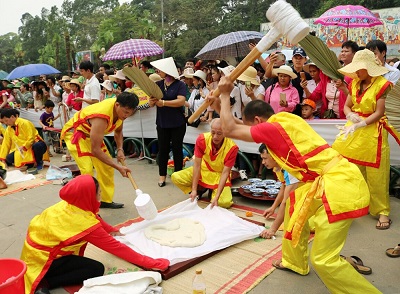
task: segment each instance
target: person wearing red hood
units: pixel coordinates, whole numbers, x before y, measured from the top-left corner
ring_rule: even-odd
[[[25,274],[25,294],[43,294],[50,293],[49,289],[70,285],[80,284],[87,279],[104,275],[104,265],[98,261],[82,256],[88,242],[104,250],[136,265],[147,269],[166,270],[169,265],[169,260],[160,258],[155,259],[139,254],[126,245],[116,240],[113,236],[121,235],[117,229],[108,224],[97,215],[100,207],[100,196],[101,192],[98,181],[90,175],[80,175],[72,180],[60,190],[59,196],[63,200],[45,210],[40,214],[34,217],[30,223],[22,251],[21,258],[27,265],[27,270]]]

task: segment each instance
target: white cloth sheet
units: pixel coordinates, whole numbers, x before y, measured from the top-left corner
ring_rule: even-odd
[[[6,184],[9,185],[20,182],[22,182],[35,179],[35,176],[31,174],[25,174],[23,173],[19,170],[15,170],[11,171],[7,171],[7,173],[5,181]]]
[[[157,272],[147,271],[141,271],[139,272],[132,272],[102,276],[90,279],[84,281],[84,285],[76,294],[145,294],[162,294],[162,288],[157,285],[162,282],[161,274]]]
[[[120,241],[126,244],[135,250],[141,253],[154,258],[165,258],[169,260],[171,265],[197,257],[205,255],[211,252],[225,248],[241,242],[245,240],[252,239],[258,236],[264,227],[255,224],[242,219],[237,216],[232,212],[226,209],[218,207],[210,208],[210,205],[203,209],[199,207],[196,201],[192,202],[188,199],[159,213],[156,218],[150,221],[145,220],[120,229],[121,233],[126,235],[122,237],[117,237]],[[150,225],[164,223],[174,219],[185,217],[201,222],[205,228],[206,236],[206,241],[200,246],[191,248],[183,247],[174,247],[163,246],[151,240],[147,239],[144,233],[144,229]]]

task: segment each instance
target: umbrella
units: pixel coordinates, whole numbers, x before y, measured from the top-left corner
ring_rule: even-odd
[[[152,41],[145,39],[129,39],[114,45],[107,51],[105,55],[102,59],[103,61],[112,60],[120,60],[134,58],[139,58],[161,54],[165,51],[160,46]]]
[[[8,73],[2,70],[0,70],[0,79],[5,79],[7,77]]]
[[[370,27],[383,24],[371,11],[364,7],[359,5],[345,5],[341,6],[337,6],[330,9],[325,12],[318,18],[314,22],[314,24],[320,24],[328,26],[341,26],[347,28],[347,38],[348,36],[348,29],[358,27]]]
[[[221,35],[213,39],[206,44],[195,57],[200,58],[206,60],[213,60],[230,56],[235,57],[239,57],[246,56],[250,51],[248,44],[251,42],[255,44],[265,36],[262,33],[254,31],[238,31],[225,34]]]
[[[46,64],[30,64],[28,65],[20,66],[14,69],[14,70],[5,78],[9,80],[16,79],[24,77],[28,77],[37,76],[43,74],[56,74],[61,72],[51,66]]]

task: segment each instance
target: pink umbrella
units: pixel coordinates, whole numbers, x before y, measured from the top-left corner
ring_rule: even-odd
[[[370,27],[378,25],[383,25],[382,21],[377,18],[371,11],[366,8],[362,6],[356,5],[344,5],[342,6],[337,6],[326,11],[318,18],[314,22],[314,24],[320,24],[328,26],[341,26],[347,28],[347,37],[348,35],[348,29],[358,27]]]
[[[103,61],[112,60],[120,60],[134,58],[139,58],[161,54],[165,51],[160,47],[160,46],[154,42],[146,39],[129,39],[114,45],[110,48],[102,59]]]

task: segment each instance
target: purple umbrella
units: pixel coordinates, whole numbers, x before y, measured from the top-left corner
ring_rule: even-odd
[[[112,60],[120,60],[134,58],[139,58],[161,54],[165,51],[160,47],[160,46],[154,42],[146,39],[129,39],[114,45],[110,48],[102,59],[103,61]]]
[[[314,24],[320,24],[328,26],[341,26],[347,28],[347,37],[348,35],[348,29],[358,27],[370,27],[378,25],[383,25],[382,21],[377,18],[371,11],[366,8],[362,6],[356,5],[345,5],[343,6],[337,6],[326,11],[318,18],[314,22]]]
[[[20,66],[14,69],[6,78],[8,80],[16,79],[24,77],[30,77],[39,75],[44,74],[56,74],[61,72],[59,71],[53,67],[47,64],[30,64],[28,65]]]

